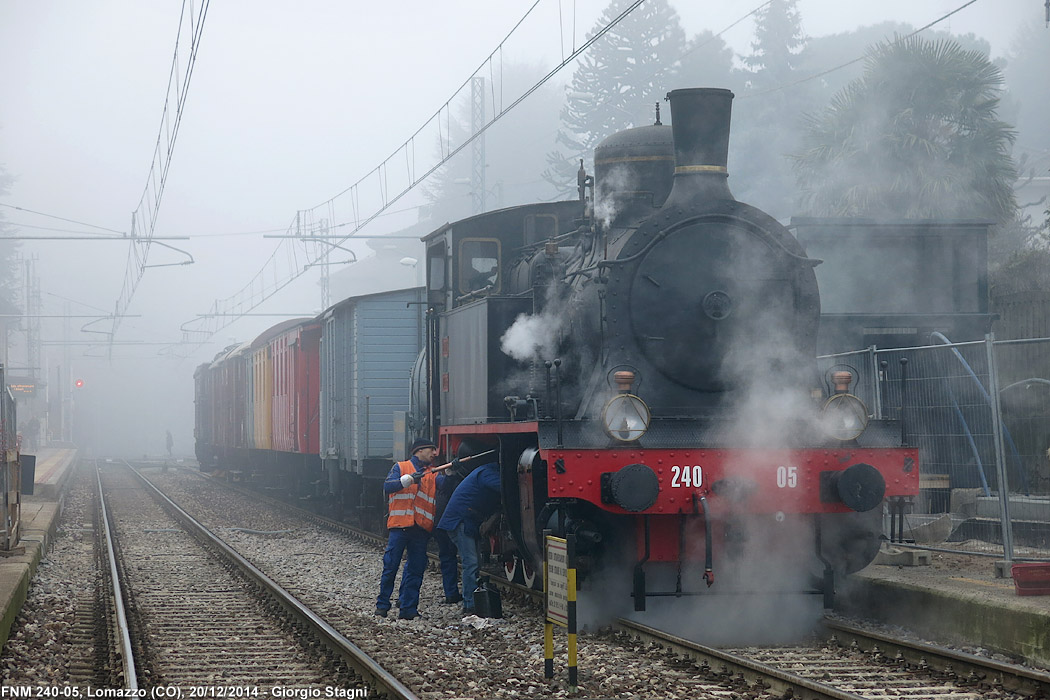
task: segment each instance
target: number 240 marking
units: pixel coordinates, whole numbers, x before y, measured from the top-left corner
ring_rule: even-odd
[[[689,466],[672,465],[672,474],[671,487],[699,487],[703,484],[702,475],[702,469],[701,465]]]

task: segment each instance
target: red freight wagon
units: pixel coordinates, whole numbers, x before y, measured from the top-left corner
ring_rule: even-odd
[[[273,392],[271,408],[272,449],[280,453],[279,460],[291,457],[304,467],[319,466],[319,393],[320,389],[319,354],[321,325],[316,319],[296,319],[274,327],[264,335],[269,346],[273,375]]]

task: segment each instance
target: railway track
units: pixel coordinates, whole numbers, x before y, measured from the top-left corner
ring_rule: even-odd
[[[108,464],[98,469],[102,518],[108,525],[110,558],[116,614],[111,637],[118,644],[114,656],[123,665],[117,675],[117,686],[133,688],[225,689],[237,696],[282,697],[287,688],[317,693],[316,697],[366,697],[416,698],[411,691],[313,612],[221,541],[127,465]]]
[[[863,698],[930,698],[960,700],[1050,697],[1050,674],[924,643],[898,640],[840,621],[824,619],[821,624],[821,637],[812,644],[761,648],[710,648],[633,621],[621,619],[614,624],[619,633],[662,646],[695,661],[704,674],[725,679],[737,687],[752,692],[769,692],[775,697],[851,700]]]
[[[650,654],[657,648],[689,662],[690,670],[681,672],[697,683],[692,691],[713,693],[708,697],[724,697],[783,698],[877,698],[900,697],[968,699],[983,698],[1050,697],[1050,676],[1041,672],[939,647],[894,639],[839,621],[825,619],[821,634],[810,644],[787,647],[714,649],[628,619],[619,619],[612,626],[613,631],[596,634],[592,639],[635,643],[638,654]],[[381,547],[384,540],[376,535],[308,512],[276,499],[262,497],[268,507],[287,511],[343,535]],[[526,599],[533,610],[542,606],[541,594],[520,585],[501,580],[499,584],[517,599]],[[253,489],[235,488],[251,499],[261,498]]]

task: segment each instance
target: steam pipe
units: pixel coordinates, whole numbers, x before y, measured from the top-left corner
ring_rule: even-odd
[[[546,373],[546,390],[545,394],[546,400],[545,413],[547,418],[551,418],[552,416],[550,408],[552,403],[551,398],[552,398],[551,383],[551,374],[552,362],[548,360],[544,362]]]
[[[555,370],[555,400],[556,402],[555,411],[557,430],[557,448],[563,447],[563,427],[562,416],[561,393],[560,370],[561,360],[556,358],[553,362]]]
[[[676,597],[680,597],[682,593],[682,577],[683,563],[685,555],[685,525],[686,519],[684,515],[679,515],[679,532],[678,555],[675,592]]]
[[[578,182],[578,190],[579,200],[586,208],[587,200],[586,192],[588,187],[592,189],[592,201],[593,199],[594,176],[588,176],[584,167],[584,160],[580,158],[580,166],[577,174]]]
[[[705,571],[703,577],[708,587],[712,586],[714,582],[713,565],[713,552],[711,522],[706,499],[702,494],[699,499],[701,503],[704,518],[705,528]]]
[[[435,309],[429,305],[425,314],[425,331],[426,341],[425,345],[427,361],[427,396],[428,400],[427,413],[427,424],[424,429],[430,434],[437,434],[436,415],[436,399],[438,398],[436,382],[436,357],[437,335]]]

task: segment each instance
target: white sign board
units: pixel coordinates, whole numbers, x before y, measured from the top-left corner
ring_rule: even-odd
[[[546,539],[546,583],[547,593],[546,614],[548,621],[563,627],[568,627],[569,601],[568,552],[566,540],[549,536]]]

